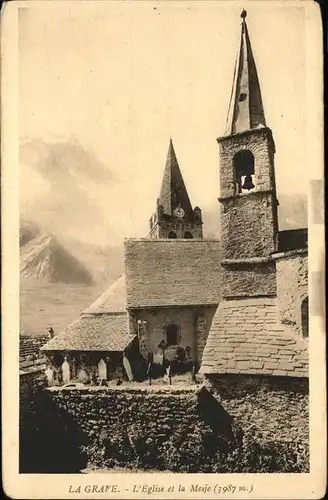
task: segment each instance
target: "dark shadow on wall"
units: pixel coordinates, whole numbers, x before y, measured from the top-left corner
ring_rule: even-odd
[[[202,387],[197,396],[198,410],[200,416],[204,423],[210,427],[214,433],[228,441],[234,440],[233,426],[232,428],[233,419],[227,412],[216,398],[204,387]]]
[[[20,441],[19,458],[19,473],[77,473],[87,465],[87,458],[81,449],[81,445],[89,443],[86,435],[79,429],[77,424],[67,412],[59,408],[49,396],[46,391],[40,391],[27,398],[21,395],[20,408],[20,420],[19,437]]]

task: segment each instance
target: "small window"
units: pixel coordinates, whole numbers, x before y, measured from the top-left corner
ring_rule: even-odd
[[[308,338],[309,323],[308,312],[308,297],[307,297],[302,301],[301,308],[301,316],[302,330],[302,334],[303,338]]]
[[[177,234],[173,231],[170,231],[168,235],[168,238],[171,239],[175,239],[177,238]]]
[[[187,230],[184,234],[184,238],[188,239],[192,239],[193,237],[192,233],[188,231]]]
[[[178,326],[174,324],[171,324],[166,327],[166,343],[169,347],[170,346],[178,345]]]
[[[246,100],[247,96],[247,94],[245,93],[241,93],[239,97],[239,102],[241,102],[245,100]]]

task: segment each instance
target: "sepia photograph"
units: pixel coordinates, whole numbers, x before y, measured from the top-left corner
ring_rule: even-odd
[[[136,482],[124,492],[137,498],[161,498],[166,493],[195,498],[250,496],[255,486],[249,481],[236,486],[227,474],[310,474],[309,344],[317,333],[311,328],[310,245],[308,206],[313,167],[309,162],[309,53],[307,36],[310,23],[306,2],[272,2],[124,1],[60,3],[22,2],[17,10],[17,124],[19,156],[19,327],[17,346],[19,361],[18,475],[71,475],[164,473],[162,483]],[[206,484],[197,480],[170,491],[170,474],[222,474],[221,480]],[[80,484],[82,479],[72,481],[65,493],[125,494],[118,486]]]

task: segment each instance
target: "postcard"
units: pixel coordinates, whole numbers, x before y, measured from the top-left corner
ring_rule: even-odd
[[[217,499],[222,498],[322,498],[326,489],[326,398],[325,360],[323,71],[320,7],[313,1],[86,1],[9,1],[2,7],[2,277],[3,487],[9,498]]]

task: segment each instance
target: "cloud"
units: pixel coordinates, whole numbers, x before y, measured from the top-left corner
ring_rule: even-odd
[[[67,177],[78,177],[87,179],[97,183],[116,180],[110,169],[100,162],[93,151],[84,147],[75,139],[71,139],[70,141],[46,143],[39,138],[23,143],[20,149],[20,161],[29,165],[41,174],[45,179],[56,182],[62,180],[64,175],[66,180]]]
[[[85,148],[75,140],[59,142],[46,143],[40,139],[35,139],[22,144],[20,152],[21,178],[21,213],[25,216],[40,223],[53,233],[86,237],[87,233],[90,238],[96,241],[101,240],[104,234],[106,223],[102,208],[97,202],[95,193],[100,186],[108,184],[109,188],[118,182],[108,167],[99,161],[94,152]]]

